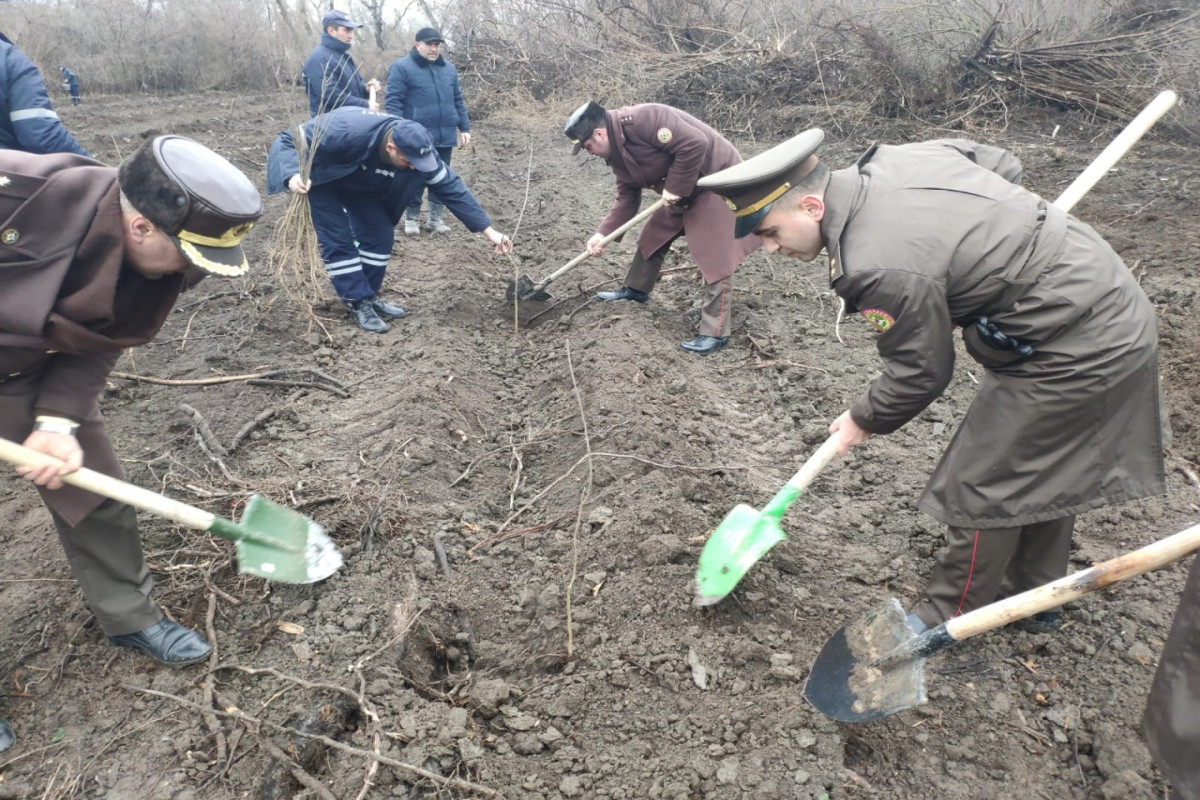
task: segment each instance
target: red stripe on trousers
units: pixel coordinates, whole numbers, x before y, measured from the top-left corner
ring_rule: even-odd
[[[977,551],[980,533],[980,529],[976,529],[973,545],[972,554],[965,586],[956,610],[952,616],[957,616],[961,614],[961,610],[968,594],[973,576],[976,561]]]

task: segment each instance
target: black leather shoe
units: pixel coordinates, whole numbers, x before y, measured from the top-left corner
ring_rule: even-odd
[[[702,355],[707,355],[723,348],[728,344],[728,337],[716,337],[705,335],[699,335],[692,339],[679,344],[682,349]]]
[[[349,303],[348,307],[351,315],[358,326],[364,331],[380,333],[388,331],[389,327],[379,316],[370,298]]]
[[[15,743],[15,735],[8,723],[4,720],[0,720],[0,753],[7,750]]]
[[[649,297],[648,293],[639,291],[623,285],[618,290],[600,292],[595,295],[596,299],[603,301],[629,300],[640,303],[646,303]]]
[[[406,317],[406,312],[400,307],[382,300],[375,296],[368,300],[377,314],[382,317],[388,317],[392,319],[398,319]]]
[[[212,649],[208,642],[197,633],[165,617],[157,623],[137,633],[108,637],[108,641],[115,646],[128,647],[143,651],[160,664],[172,667],[181,667],[197,663],[207,659]]]

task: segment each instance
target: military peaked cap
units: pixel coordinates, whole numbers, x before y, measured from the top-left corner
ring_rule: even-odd
[[[196,141],[181,136],[163,135],[145,141],[119,168],[118,178],[122,192],[135,209],[171,237],[189,262],[207,272],[223,276],[242,276],[248,269],[248,262],[240,243],[263,211],[261,195],[249,179],[229,161]]]
[[[607,113],[604,107],[593,101],[588,101],[575,110],[565,125],[564,133],[574,144],[573,154],[577,154],[582,147],[584,141],[591,137],[596,129],[606,126]]]
[[[804,178],[817,164],[816,151],[823,141],[824,133],[819,129],[810,129],[758,155],[699,180],[697,186],[722,196],[733,211],[736,219],[735,237],[740,238],[753,233],[774,202]]]

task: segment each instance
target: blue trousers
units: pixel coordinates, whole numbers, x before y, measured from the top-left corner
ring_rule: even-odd
[[[381,287],[394,242],[394,227],[383,203],[380,192],[351,191],[335,183],[311,187],[308,196],[314,225],[325,269],[338,296],[347,304],[376,295]]]

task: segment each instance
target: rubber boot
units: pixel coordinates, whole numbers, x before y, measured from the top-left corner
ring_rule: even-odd
[[[404,233],[408,236],[419,236],[420,232],[419,221],[420,212],[419,207],[415,208],[409,207],[404,211]]]
[[[428,218],[425,229],[436,234],[445,234],[450,232],[450,228],[444,223],[444,217],[445,207],[441,205],[431,203],[429,209]]]

